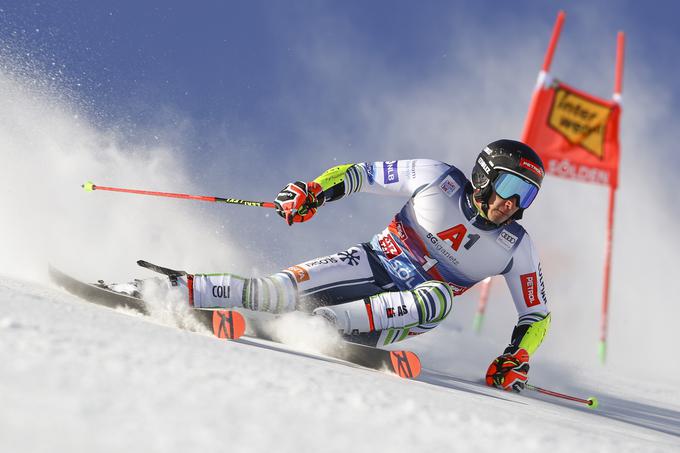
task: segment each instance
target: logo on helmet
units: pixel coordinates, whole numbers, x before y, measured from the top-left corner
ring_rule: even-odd
[[[481,166],[484,170],[488,175],[490,172],[490,168],[482,158],[483,157],[479,157],[477,162],[478,162],[480,166]]]
[[[520,161],[520,167],[525,168],[529,170],[538,176],[542,178],[544,175],[544,171],[538,165],[531,161],[525,158],[521,158]]]

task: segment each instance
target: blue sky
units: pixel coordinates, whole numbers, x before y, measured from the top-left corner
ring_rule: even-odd
[[[502,46],[507,36],[539,39],[545,43],[558,9],[565,8],[568,15],[561,46],[595,50],[585,58],[598,59],[602,48],[612,53],[614,34],[619,28],[628,32],[628,61],[639,62],[655,70],[657,76],[669,77],[677,65],[670,56],[677,52],[680,34],[673,20],[678,10],[674,2],[653,2],[643,8],[639,2],[552,2],[530,1],[496,2],[425,1],[272,1],[118,2],[87,1],[17,2],[2,6],[0,37],[16,51],[27,51],[49,69],[60,68],[59,82],[68,88],[104,127],[120,127],[129,139],[144,142],[153,128],[162,128],[169,119],[157,112],[168,109],[192,119],[191,144],[207,152],[214,151],[206,137],[219,129],[232,136],[257,134],[264,149],[291,150],[301,143],[296,132],[298,125],[287,120],[290,111],[317,110],[326,114],[327,121],[342,125],[342,132],[358,133],[362,127],[342,112],[351,112],[352,90],[334,85],[335,79],[322,77],[304,61],[311,47],[329,45],[335,50],[357,54],[383,67],[381,84],[396,90],[423,83],[429,77],[451,71],[456,58],[451,52],[452,41],[460,38],[455,28],[461,25],[482,30],[489,38],[477,49],[483,54],[486,46]],[[517,80],[517,102],[527,104],[532,80]],[[559,49],[555,67],[563,70],[565,79],[577,84],[582,75],[560,66]],[[542,59],[541,49],[529,49],[535,51],[529,73],[536,72]],[[602,86],[592,87],[601,91],[611,84],[611,73],[602,74]],[[347,89],[345,99],[340,101],[332,94]],[[370,71],[365,74],[368,79],[378,76]],[[669,93],[677,102],[677,89]],[[356,75],[357,68],[347,70]]]
[[[103,133],[112,132],[127,154],[158,145],[171,149],[190,171],[190,179],[201,193],[269,200],[288,180],[311,179],[335,163],[427,157],[450,162],[469,172],[474,156],[483,145],[500,137],[519,138],[533,85],[558,11],[565,8],[567,17],[553,65],[554,74],[577,87],[608,98],[612,91],[616,32],[623,29],[627,34],[623,124],[622,188],[634,188],[629,172],[647,168],[646,178],[672,181],[672,174],[680,169],[674,154],[676,140],[673,132],[678,120],[677,55],[680,37],[674,18],[678,9],[673,2],[651,2],[651,7],[632,1],[589,2],[493,1],[214,1],[192,2],[152,1],[72,1],[14,2],[0,6],[0,55],[4,71],[22,73],[27,85],[41,84]],[[332,207],[342,217],[383,211],[341,235],[323,238],[310,256],[368,238],[380,228],[402,201],[358,199]],[[311,228],[318,232],[334,228],[336,218],[319,216],[319,220],[291,231],[267,219],[263,233],[250,241],[253,252],[267,247],[266,234],[292,236],[292,242],[304,241]],[[247,232],[262,219],[262,212],[205,209],[220,214],[224,223]],[[148,188],[171,191],[189,190],[182,186],[166,187],[151,179],[141,183]],[[292,247],[284,244],[276,263],[286,264]],[[672,190],[654,194],[663,203],[671,200]],[[125,178],[112,173],[105,182],[114,185]],[[532,211],[539,211],[545,195]],[[91,178],[84,169],[81,179]]]

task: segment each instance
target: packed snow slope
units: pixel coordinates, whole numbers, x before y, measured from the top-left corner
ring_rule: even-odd
[[[260,346],[221,341],[192,325],[188,309],[161,307],[150,318],[89,304],[52,287],[1,277],[0,282],[0,408],[0,451],[43,452],[125,451],[176,452],[222,449],[259,452],[340,451],[496,451],[501,444],[504,451],[542,452],[605,451],[677,451],[680,447],[680,412],[677,389],[659,384],[639,384],[623,378],[614,381],[600,376],[572,376],[574,385],[567,386],[533,375],[536,383],[600,397],[601,408],[595,411],[525,393],[519,396],[490,389],[479,384],[480,369],[472,374],[463,363],[428,369],[437,360],[414,339],[410,345],[420,352],[426,369],[419,381],[409,381],[387,374],[345,365],[317,356],[312,352],[265,343]],[[447,340],[465,343],[462,333]]]

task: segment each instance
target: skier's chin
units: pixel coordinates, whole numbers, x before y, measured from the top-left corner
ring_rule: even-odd
[[[506,222],[513,215],[508,213],[504,213],[500,210],[494,209],[495,210],[491,210],[488,217],[490,221],[498,225],[500,225]]]

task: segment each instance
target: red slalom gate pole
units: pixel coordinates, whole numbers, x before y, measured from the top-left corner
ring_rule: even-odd
[[[274,202],[252,201],[233,198],[228,198],[212,196],[206,196],[177,193],[151,191],[123,188],[99,186],[89,181],[81,185],[85,191],[91,191],[100,190],[152,196],[186,199],[233,204],[255,207],[275,208]]]
[[[481,330],[485,315],[485,312],[488,301],[492,279],[491,277],[488,277],[482,281],[481,285],[479,302],[478,303],[478,308],[473,321],[473,328],[478,334]]]
[[[532,138],[533,131],[532,129],[533,119],[537,112],[538,102],[545,80],[549,73],[552,61],[559,39],[564,21],[566,16],[565,12],[561,10],[558,14],[555,22],[549,44],[544,57],[544,61],[538,76],[525,121],[524,127],[521,140],[528,144]]]
[[[586,405],[588,408],[593,409],[597,408],[599,406],[599,402],[597,398],[593,396],[586,399],[568,395],[534,386],[530,384],[526,384],[525,387],[526,389],[534,391],[551,396],[576,402]]]
[[[611,267],[613,240],[615,197],[616,187],[610,185],[609,199],[609,203],[605,241],[605,258],[603,284],[603,290],[601,316],[600,339],[598,350],[599,357],[602,364],[606,362],[607,348],[608,318],[610,289]],[[623,32],[619,32],[617,36],[617,46],[615,72],[615,80],[613,98],[614,102],[620,105],[622,101],[623,67],[624,63],[624,56],[625,36]]]

